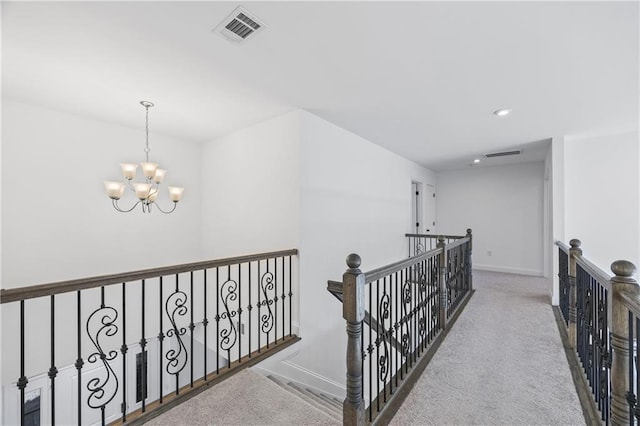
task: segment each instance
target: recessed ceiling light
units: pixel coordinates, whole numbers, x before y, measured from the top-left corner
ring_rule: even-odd
[[[499,109],[493,112],[494,115],[501,117],[505,116],[511,113],[512,110],[509,108],[501,108],[503,109]]]
[[[477,163],[476,164],[480,162],[480,159],[477,159],[477,158],[473,160],[473,163]]]

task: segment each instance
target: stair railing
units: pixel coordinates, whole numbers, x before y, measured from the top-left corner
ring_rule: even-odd
[[[557,241],[558,246],[560,305],[557,311],[566,327],[566,337],[570,352],[570,362],[578,364],[584,373],[578,377],[578,386],[591,394],[592,411],[597,411],[604,424],[620,425],[640,425],[640,406],[638,399],[640,372],[638,365],[640,358],[640,288],[633,277],[637,270],[633,263],[622,260],[611,263],[612,276],[603,271],[583,256],[580,240],[572,239],[569,246]]]
[[[446,241],[446,237],[440,236],[435,248],[395,263],[363,273],[360,269],[361,257],[351,253],[347,258],[347,269],[341,282],[329,281],[327,290],[343,302],[343,317],[346,321],[347,341],[346,361],[347,367],[346,385],[347,393],[343,406],[343,425],[387,424],[437,349],[473,293],[471,270],[471,229],[467,236]]]
[[[33,424],[37,416],[40,424],[97,424],[116,423],[141,424],[240,370],[250,366],[298,341],[292,329],[296,269],[297,249],[287,250],[193,263],[21,288],[3,289],[0,294],[3,311],[3,361],[6,365],[2,377],[16,377],[15,383],[3,383],[5,398],[3,424]]]

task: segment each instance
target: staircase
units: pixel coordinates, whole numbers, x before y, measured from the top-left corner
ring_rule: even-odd
[[[342,407],[343,403],[336,398],[325,395],[321,392],[299,384],[292,382],[285,383],[279,379],[269,374],[268,378],[285,390],[308,403],[337,421],[342,423]]]

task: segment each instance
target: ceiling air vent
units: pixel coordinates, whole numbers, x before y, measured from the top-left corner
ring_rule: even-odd
[[[487,158],[491,158],[509,156],[518,155],[522,154],[520,150],[514,150],[510,151],[498,152],[486,154],[483,155]]]
[[[256,32],[264,28],[264,24],[254,15],[242,7],[238,7],[217,26],[213,31],[223,36],[230,41],[241,42],[245,40]]]

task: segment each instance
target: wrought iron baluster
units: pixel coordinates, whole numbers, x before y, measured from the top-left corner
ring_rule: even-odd
[[[278,329],[277,325],[278,313],[278,296],[277,292],[278,286],[278,274],[277,276],[278,271],[277,258],[274,258],[274,299],[273,303],[274,307],[274,320],[273,318],[274,341],[277,345],[278,337]]]
[[[629,408],[629,425],[634,426],[634,413],[637,401],[634,387],[634,383],[633,379],[634,375],[634,364],[637,366],[637,361],[634,363],[633,354],[634,356],[634,316],[630,310],[628,313],[628,339],[629,361],[627,368],[628,374],[628,379],[629,387],[625,395]]]
[[[164,396],[163,387],[163,342],[165,336],[163,330],[164,330],[163,321],[163,289],[163,278],[161,275],[159,278],[159,323],[160,330],[158,335],[159,345],[159,396],[159,401],[161,405],[163,402],[163,394]]]
[[[399,309],[399,303],[400,299],[399,294],[399,290],[398,271],[395,274],[395,309],[394,311],[395,315],[395,319],[394,324],[396,344],[394,353],[396,360],[394,372],[395,378],[395,383],[396,389],[398,386],[398,376],[402,374],[402,359],[400,351],[401,347],[397,345],[401,340],[401,336],[402,332],[398,317]],[[400,321],[401,319],[401,312],[400,314]]]
[[[266,313],[260,315],[260,332],[265,333],[266,347],[269,348],[270,342],[270,332],[274,327],[275,321],[271,306],[273,304],[277,305],[277,300],[271,299],[269,297],[269,292],[275,291],[274,276],[270,269],[269,259],[266,259],[266,272],[260,277],[260,289],[264,298],[262,304],[266,309]],[[276,295],[274,299],[278,299]]]
[[[194,320],[194,289],[193,291],[194,278],[193,280],[194,275],[193,271],[190,271],[190,322],[189,326],[190,334],[190,387],[193,388],[194,376],[194,331],[195,327]],[[205,356],[206,359],[206,353]]]
[[[251,265],[251,261],[248,264],[248,290],[247,288],[248,296],[248,303],[247,307],[248,313],[248,357],[251,358],[252,338],[252,318],[251,314],[253,309],[251,297],[252,291],[252,284]]]
[[[78,425],[81,426],[82,422],[82,389],[81,391],[82,379],[81,372],[84,362],[82,359],[81,346],[81,340],[82,336],[81,329],[81,292],[77,290],[77,358],[75,362],[75,366],[77,371],[77,411]]]
[[[219,354],[221,349],[220,342],[220,309],[219,305],[220,299],[219,271],[220,270],[216,266],[216,314],[215,318],[216,324],[216,374],[219,375]]]
[[[239,339],[239,333],[236,327],[235,319],[238,314],[238,309],[233,309],[232,302],[238,301],[238,284],[231,276],[231,268],[229,264],[227,268],[227,280],[221,285],[220,292],[220,296],[224,309],[219,319],[226,320],[226,325],[219,331],[220,344],[220,348],[227,352],[227,368],[231,368],[231,350],[235,345]]]
[[[20,392],[20,425],[25,426],[25,389],[28,383],[28,380],[25,375],[25,341],[24,337],[25,333],[25,309],[24,300],[20,300],[20,376],[17,383],[17,386]]]
[[[634,349],[635,349],[635,362],[631,361],[629,363],[631,370],[635,366],[636,377],[635,384],[631,378],[630,382],[635,389],[636,394],[640,395],[640,324],[640,318],[635,318],[635,332],[636,330],[635,338],[635,347],[636,348],[631,347],[629,353],[632,361],[634,358]],[[640,406],[636,400],[636,404],[633,411],[631,418],[631,422],[633,423],[633,419],[635,416],[635,423],[640,425]],[[634,340],[633,337],[629,339],[631,345],[633,345]]]
[[[261,292],[259,288],[257,290],[258,297],[257,306],[257,320],[258,324],[257,331],[258,343],[257,341],[258,353],[262,352],[261,351],[261,333],[260,329],[261,313]],[[257,269],[258,287],[260,288],[261,281],[261,261],[257,261]]]
[[[51,359],[50,368],[48,374],[49,379],[50,377],[51,395],[51,425],[55,425],[55,379],[57,375],[58,371],[55,365],[55,295],[50,295],[50,339]]]
[[[170,338],[175,337],[177,345],[177,349],[170,348],[166,353],[165,357],[167,361],[166,372],[175,377],[175,394],[179,396],[179,376],[188,363],[188,358],[187,350],[182,338],[186,333],[186,327],[179,327],[176,316],[186,316],[188,309],[186,306],[187,300],[187,295],[179,289],[179,274],[175,274],[175,288],[173,293],[167,297],[165,304],[165,310],[171,326],[166,333],[166,337]]]
[[[141,408],[143,413],[146,412],[147,384],[148,375],[147,374],[147,366],[146,345],[147,343],[145,333],[145,315],[146,297],[145,299],[146,284],[145,279],[142,279],[141,286],[141,337],[140,344],[141,350],[142,372],[141,384],[142,390],[141,400],[142,408]]]
[[[126,343],[126,292],[125,288],[126,284],[124,281],[122,284],[122,345],[121,347],[122,361],[122,422],[125,423],[126,422],[127,406],[127,401],[126,397],[127,393],[126,368],[126,355],[128,351],[128,347]]]
[[[380,361],[380,350],[381,338],[380,325],[381,321],[380,310],[380,302],[379,280],[376,280],[376,318],[377,322],[376,327],[375,341],[376,359],[376,373],[375,377],[377,390],[376,395],[377,411],[380,411],[380,368],[381,368]],[[368,285],[373,286],[373,282]],[[374,310],[370,312],[373,314]]]
[[[207,356],[208,344],[208,323],[209,323],[207,315],[207,269],[203,269],[203,289],[204,317],[202,322],[203,326],[204,342],[204,352],[203,356],[204,366],[204,381],[208,380]]]
[[[90,314],[86,323],[86,331],[95,349],[87,358],[87,362],[91,364],[101,361],[104,368],[105,376],[102,378],[98,376],[91,379],[87,382],[87,389],[89,393],[87,400],[87,405],[91,408],[100,410],[102,426],[106,425],[105,412],[106,406],[116,397],[119,386],[118,378],[109,362],[114,360],[117,356],[117,350],[104,350],[103,345],[102,338],[115,336],[118,331],[116,323],[118,315],[117,311],[113,307],[105,305],[105,294],[104,287],[101,287],[100,294],[100,307]]]
[[[292,295],[293,297],[292,288],[292,257],[290,256],[288,257],[289,263],[289,281],[288,279],[289,285],[289,290],[288,294],[289,298],[289,336],[293,335],[292,334],[292,329],[291,331],[292,323]]]
[[[285,290],[286,279],[285,268],[285,258],[284,255],[281,259],[282,281],[281,307],[282,311],[282,340],[283,342],[285,339],[285,319],[286,315],[285,310],[285,301],[286,297]]]
[[[390,310],[390,297],[387,291],[387,277],[384,277],[383,282],[383,295],[380,304],[382,313],[381,322],[383,335],[383,357],[380,361],[381,374],[383,383],[384,402],[387,403],[387,380],[389,376],[390,365],[389,346],[388,348],[389,338],[389,332],[386,325],[389,320]]]
[[[369,343],[367,349],[368,356],[369,362],[369,376],[368,374],[369,382],[369,421],[372,421],[372,409],[373,405],[372,390],[373,383],[372,383],[374,375],[373,374],[372,363],[373,365],[373,353],[374,349],[372,337],[372,325],[370,320],[370,324],[367,327],[369,331]],[[369,310],[370,316],[373,312],[372,297],[372,284],[368,284],[369,292]]]
[[[238,310],[237,308],[238,316],[238,326],[239,330],[238,331],[239,335],[238,340],[238,363],[241,363],[242,358],[241,349],[242,338],[241,335],[243,334],[242,321],[242,287],[241,278],[242,274],[241,269],[241,264],[238,264]]]

